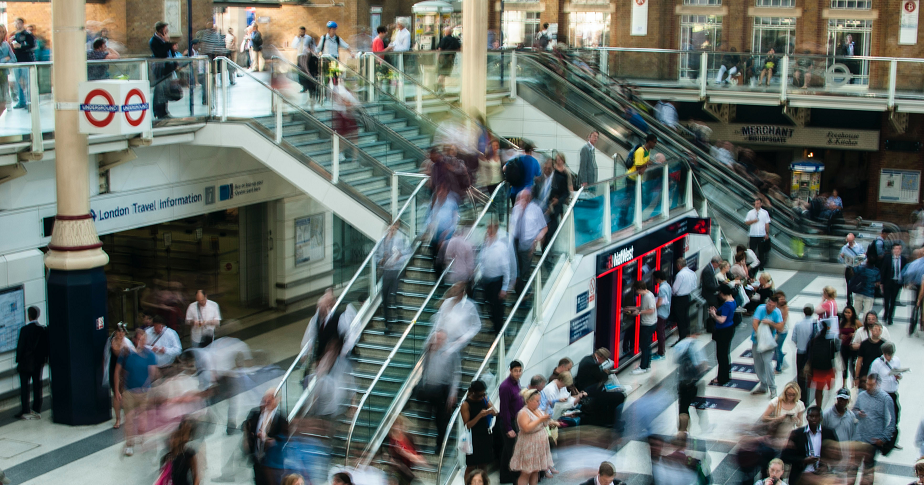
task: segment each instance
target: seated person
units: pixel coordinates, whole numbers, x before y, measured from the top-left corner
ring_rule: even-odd
[[[582,405],[582,424],[589,424],[603,426],[619,425],[622,405],[626,398],[626,393],[622,390],[608,391],[605,386],[610,377],[615,371],[610,360],[611,352],[607,349],[601,347],[592,354],[582,359],[578,366],[578,371],[574,381],[577,388],[585,393],[587,399]],[[607,369],[601,368],[607,362]]]
[[[840,198],[836,189],[834,189],[831,194],[831,196],[827,198],[827,209],[834,211],[839,211],[843,210],[843,202],[841,198]]]
[[[766,77],[766,86],[768,86],[772,77],[778,61],[774,49],[770,48],[766,56],[759,65],[761,70],[757,85],[760,86],[760,85]]]
[[[808,57],[799,57],[796,63],[796,69],[793,75],[793,85],[797,87],[802,87],[807,88],[810,86],[812,77],[812,70],[814,66],[814,60]],[[810,51],[806,50],[803,54],[810,55]]]

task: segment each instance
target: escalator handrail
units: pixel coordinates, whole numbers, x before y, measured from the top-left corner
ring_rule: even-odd
[[[233,68],[239,71],[278,96],[279,100],[287,105],[297,113],[311,120],[317,129],[333,137],[339,137],[340,147],[347,147],[353,150],[354,155],[371,164],[377,169],[388,174],[393,174],[396,172],[374,157],[370,156],[350,140],[342,136],[312,115],[296,104],[290,101],[283,95],[269,85],[252,74],[226,57],[220,56],[215,58],[216,61],[225,62],[227,67]],[[318,164],[319,168],[332,177],[332,174]],[[281,129],[279,126],[275,129]]]
[[[454,260],[448,263],[428,294],[426,298],[385,360],[355,409],[348,431],[345,450],[345,463],[349,462],[349,453],[351,448],[353,436],[360,414],[373,389],[397,353],[431,300],[444,278],[450,271]],[[506,190],[506,183],[499,183],[495,189],[479,215],[471,226],[475,229],[492,207],[500,191]],[[385,412],[386,419],[393,411],[395,400]],[[466,236],[467,241],[475,231],[471,230]],[[364,451],[363,456],[371,443],[371,440]],[[418,367],[422,361],[418,361]],[[396,396],[400,394],[400,389]]]
[[[375,62],[402,74],[406,79],[410,80],[416,88],[424,91],[434,99],[438,99],[448,110],[458,115],[463,119],[468,120],[473,123],[473,126],[478,126],[478,121],[473,117],[451,103],[444,101],[442,96],[431,90],[413,76],[399,69],[382,58],[372,53],[363,53],[361,57],[370,58]],[[492,135],[500,141],[502,146],[519,147],[502,136],[492,131]],[[407,104],[407,100],[399,100],[395,98],[399,103]],[[423,116],[422,112],[419,116]]]
[[[530,288],[551,251],[565,224],[560,224],[545,248],[535,268],[524,286],[524,290],[519,296],[509,313],[501,329],[489,348],[484,359],[475,374],[472,380],[478,379],[490,363],[491,358],[498,346],[505,339],[506,332],[519,308],[528,292],[526,289]],[[440,451],[436,474],[436,485],[440,485],[440,476],[445,455],[446,447],[451,435],[449,431],[460,416],[461,405],[455,408],[448,423],[446,432],[442,443],[437,443]],[[572,195],[572,199],[561,220],[566,222],[569,217],[573,217],[574,208],[585,188],[582,187]],[[541,295],[533,294],[534,305],[541,305]],[[467,392],[459,402],[464,402]]]
[[[342,304],[343,299],[348,293],[353,285],[359,278],[363,271],[373,258],[384,239],[384,234],[376,243],[371,250],[341,293],[333,306],[334,310]],[[280,391],[301,360],[305,357],[311,345],[305,345],[300,351],[289,367],[274,391],[274,396],[278,395]],[[421,180],[417,185],[415,189],[400,210],[394,220],[400,220],[402,215],[408,208],[411,202],[423,188],[426,184],[427,180]],[[293,411],[298,409],[298,407],[294,407]],[[313,388],[313,379],[311,383]]]

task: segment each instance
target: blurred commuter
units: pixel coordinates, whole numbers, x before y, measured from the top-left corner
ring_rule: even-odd
[[[430,255],[433,259],[433,264],[436,276],[439,277],[443,272],[444,266],[439,256],[445,243],[451,239],[459,219],[459,199],[455,193],[450,191],[447,185],[434,186],[434,196],[431,201],[425,224],[426,230],[423,237],[429,241]]]
[[[446,350],[455,353],[462,352],[481,329],[482,325],[477,306],[473,300],[465,294],[465,283],[456,283],[445,293],[443,302],[433,318],[433,327],[429,339],[431,340],[440,332],[444,333]]]
[[[115,419],[114,430],[120,427],[122,411],[121,392],[124,391],[124,380],[122,383],[122,389],[118,389],[115,384],[115,372],[116,366],[122,356],[130,352],[134,351],[134,346],[130,340],[126,336],[127,331],[123,322],[119,322],[115,330],[107,341],[104,352],[103,371],[103,380],[108,382],[110,391],[112,394],[112,403]]]
[[[441,94],[445,92],[445,78],[452,75],[453,70],[456,58],[456,52],[460,51],[462,46],[461,41],[453,35],[453,29],[450,25],[443,28],[443,35],[436,49],[442,52],[439,58],[438,65],[438,71],[437,94]]]
[[[881,326],[878,322],[878,318],[875,312],[869,312],[865,313],[859,313],[859,315],[863,320],[863,326],[857,329],[851,342],[851,347],[855,350],[859,350],[861,343],[871,337],[873,327],[878,325],[881,332],[880,336],[884,340],[891,340],[890,331],[886,328]]]
[[[677,369],[678,400],[679,410],[678,416],[686,415],[685,421],[690,423],[690,407],[694,405],[700,392],[702,376],[706,373],[709,367],[704,355],[696,340],[699,334],[693,330],[688,336],[680,341],[675,350]],[[698,423],[701,430],[706,430],[708,426],[708,421],[704,410],[697,408],[698,414]],[[687,431],[681,427],[680,431]]]
[[[153,116],[157,119],[170,118],[167,109],[167,91],[170,83],[169,77],[176,68],[176,64],[172,62],[153,62],[152,67],[152,73],[151,78],[153,103],[151,108]],[[166,22],[159,21],[154,26],[154,34],[149,41],[149,47],[152,53],[152,57],[161,59],[173,57],[170,47],[169,34],[169,28]]]
[[[165,326],[164,318],[158,314],[153,317],[153,326],[146,329],[146,336],[147,348],[152,351],[155,355],[158,367],[165,367],[171,364],[183,351],[179,336],[176,331]]]
[[[809,345],[812,386],[815,390],[815,406],[822,406],[824,391],[833,389],[835,378],[835,365],[834,361],[837,354],[838,340],[829,337],[829,320],[823,318],[819,323],[821,327]]]
[[[858,419],[858,441],[862,443],[860,450],[864,465],[860,483],[864,485],[870,485],[875,482],[875,475],[876,457],[893,437],[896,430],[896,421],[894,413],[894,404],[888,394],[881,389],[881,378],[879,374],[870,374],[866,379],[866,389],[859,394],[853,409]]]
[[[167,441],[168,450],[161,460],[160,474],[156,484],[169,483],[173,485],[199,485],[200,479],[198,454],[195,447],[189,445],[196,425],[192,419],[183,419],[175,431],[171,433]]]
[[[484,470],[480,469],[473,470],[465,476],[465,485],[490,485],[490,480],[488,474]]]
[[[263,71],[265,66],[266,59],[264,55],[264,39],[263,35],[259,30],[259,26],[258,22],[252,22],[248,28],[251,29],[250,36],[250,45],[251,69],[254,71]]]
[[[471,439],[472,453],[466,456],[466,465],[465,476],[469,476],[471,472],[477,469],[484,469],[494,461],[493,441],[490,432],[490,428],[497,413],[493,405],[488,399],[486,395],[487,388],[484,382],[479,379],[471,382],[465,401],[461,405],[460,413],[464,426],[471,431]],[[443,444],[437,442],[437,452]]]
[[[874,258],[868,257],[863,264],[858,265],[854,270],[854,278],[851,280],[855,287],[852,294],[855,304],[857,312],[859,318],[863,318],[868,313],[872,312],[875,300],[876,287],[880,284],[881,275]]]
[[[511,200],[515,200],[523,190],[531,189],[536,177],[540,175],[541,170],[538,161],[533,155],[533,151],[535,147],[532,142],[523,141],[523,154],[507,160],[503,167],[504,177],[510,186],[510,194]]]
[[[752,352],[755,370],[760,382],[750,393],[755,394],[763,394],[769,390],[771,399],[776,397],[776,385],[772,359],[776,350],[776,344],[775,337],[770,341],[765,340],[766,336],[772,337],[773,333],[782,331],[784,327],[783,317],[777,305],[779,297],[771,296],[766,303],[757,307],[753,315],[751,340],[752,344]],[[769,327],[770,333],[766,332],[761,326]],[[772,340],[773,346],[769,346]]]
[[[518,295],[522,294],[528,279],[532,271],[532,262],[535,251],[548,230],[541,208],[532,200],[529,190],[524,190],[517,195],[517,201],[512,213],[510,222],[511,234],[517,254],[517,279],[516,290]]]
[[[509,376],[499,385],[500,419],[500,431],[503,435],[503,450],[500,456],[500,483],[514,483],[518,475],[509,468],[518,432],[517,415],[524,405],[519,382],[523,371],[522,363],[514,359],[509,365]]]
[[[336,347],[343,351],[343,347],[346,343],[349,336],[352,321],[344,311],[338,311],[334,307],[336,300],[332,289],[328,288],[318,300],[315,315],[310,319],[302,339],[301,348],[308,346],[312,349],[311,362],[317,365],[332,342],[336,342]],[[310,358],[307,353],[304,358]],[[308,368],[306,366],[306,375]]]
[[[10,44],[13,49],[17,63],[26,63],[35,62],[36,39],[32,32],[27,29],[23,18],[15,18],[14,25],[15,30],[10,39]],[[14,77],[17,86],[18,100],[17,104],[12,108],[16,109],[26,108],[29,104],[30,94],[30,81],[27,67],[14,70]]]
[[[390,335],[397,320],[397,296],[398,284],[403,267],[408,255],[408,247],[406,239],[400,231],[401,221],[397,220],[389,227],[377,251],[376,259],[382,271],[383,284],[382,288],[385,323],[385,336]]]
[[[768,477],[765,479],[756,481],[754,485],[788,485],[782,478],[784,471],[784,463],[780,458],[775,458],[768,464]],[[794,485],[798,483],[791,480]]]
[[[148,393],[154,380],[158,377],[157,363],[155,355],[145,347],[146,341],[146,333],[140,328],[135,330],[133,341],[134,351],[123,354],[115,368],[115,374],[114,387],[117,393],[117,399],[122,402],[126,415],[125,435],[126,439],[123,453],[127,456],[132,456],[135,437],[147,431],[147,423],[145,417]],[[124,374],[124,392],[120,391]]]
[[[557,422],[551,421],[551,416],[539,411],[540,399],[539,392],[534,390],[524,390],[522,394],[525,405],[517,415],[517,423],[519,430],[518,437],[510,464],[510,469],[521,473],[516,485],[537,485],[539,477],[539,473],[552,467],[552,459],[546,426],[557,426]]]
[[[731,379],[730,352],[736,326],[735,318],[738,314],[737,307],[733,294],[733,290],[727,285],[722,284],[719,288],[718,293],[721,304],[718,308],[712,307],[709,310],[710,317],[715,321],[715,328],[712,337],[716,344],[716,356],[718,371],[716,379],[719,385],[724,385],[729,383]],[[655,272],[655,279],[658,279],[659,272]]]
[[[857,438],[857,418],[853,411],[847,408],[851,398],[850,390],[845,387],[837,391],[835,402],[828,410],[824,411],[822,417],[824,426],[833,430],[838,440],[842,445],[842,452],[849,452],[849,442],[854,442]]]
[[[493,325],[494,334],[500,333],[504,323],[504,314],[507,292],[513,289],[512,283],[516,278],[516,257],[511,243],[506,234],[499,234],[497,217],[490,214],[486,230],[485,238],[478,255],[478,265],[481,269],[480,285],[489,310],[489,317]]]
[[[284,477],[280,485],[305,485],[305,481],[304,481],[303,477],[297,474],[289,474]]]
[[[302,74],[298,77],[300,85],[302,86],[302,93],[313,89],[315,82],[317,70],[316,61],[315,66],[314,73],[310,72],[309,59],[315,56],[317,51],[317,47],[313,37],[306,34],[306,28],[303,26],[299,28],[298,34],[294,38],[291,45],[296,51],[296,57],[297,65]]]
[[[883,355],[882,348],[885,342],[882,336],[883,327],[877,322],[872,324],[872,331],[869,338],[863,341],[858,348],[856,368],[856,376],[861,389],[866,382],[866,378],[873,362]]]
[[[880,270],[882,285],[884,312],[883,310],[883,319],[887,325],[893,325],[893,320],[894,310],[898,302],[898,296],[903,285],[903,281],[901,275],[902,271],[908,263],[907,258],[902,255],[902,247],[900,243],[896,242],[891,245],[891,255],[883,256],[880,266]]]
[[[220,325],[221,317],[219,306],[216,302],[208,299],[205,290],[199,289],[196,294],[196,302],[190,304],[187,309],[186,316],[186,323],[192,326],[191,333],[191,341],[195,347],[204,347],[210,344],[215,338],[215,329]]]
[[[543,207],[549,229],[543,240],[543,247],[548,247],[552,238],[557,230],[562,216],[570,198],[572,184],[570,171],[567,167],[563,153],[555,151],[549,161],[553,164],[549,180],[545,181],[539,192],[543,199]]]
[[[434,421],[436,428],[437,446],[442,446],[452,410],[455,406],[459,385],[461,369],[461,358],[459,350],[451,348],[444,330],[435,330],[428,342],[427,352],[423,361],[423,374],[417,389],[417,398],[426,404],[430,416]]]
[[[93,42],[93,49],[87,52],[87,60],[102,60],[119,59],[120,57],[117,51],[110,49],[107,45],[107,39],[99,38]],[[88,74],[87,81],[109,79],[109,68],[108,64],[102,63],[89,63],[87,70]]]
[[[472,282],[475,270],[475,255],[474,248],[468,237],[473,228],[467,227],[456,231],[451,239],[446,243],[444,256],[444,265],[452,264],[449,268],[449,273],[446,280],[450,284],[464,284],[466,293],[470,298],[472,295]]]
[[[265,466],[265,460],[267,453],[274,447],[283,445],[276,440],[284,439],[289,435],[288,423],[282,412],[278,410],[276,398],[273,394],[275,388],[271,388],[263,396],[260,406],[251,410],[244,424],[244,436],[243,447],[251,462],[253,468],[255,485],[270,485],[274,483],[269,470]]]
[[[497,185],[503,181],[503,176],[501,168],[502,164],[500,156],[500,144],[498,140],[492,139],[489,147],[484,155],[479,162],[479,170],[476,179],[476,186],[480,188],[487,194],[493,194]]]
[[[38,319],[41,311],[35,306],[30,306],[27,310],[28,323],[21,328],[19,332],[15,356],[16,367],[20,382],[21,411],[16,415],[16,419],[40,419],[43,401],[43,378],[44,367],[48,363],[50,353],[48,331],[46,327],[39,324]],[[31,410],[29,394],[31,384],[32,395]]]
[[[398,415],[395,420],[389,432],[385,444],[389,459],[389,464],[397,476],[397,484],[402,485],[410,485],[416,478],[413,468],[427,465],[426,460],[420,455],[412,436],[408,431],[408,420],[404,416]]]
[[[843,365],[842,374],[843,385],[841,387],[848,388],[848,374],[853,375],[853,364],[857,355],[850,344],[855,333],[862,325],[854,306],[847,305],[844,309],[840,318],[839,327],[840,351],[841,360]]]
[[[797,352],[796,357],[796,381],[799,388],[803,404],[808,404],[808,384],[809,372],[806,372],[806,368],[809,363],[809,357],[810,345],[819,331],[820,326],[817,320],[813,305],[807,304],[803,310],[804,317],[792,327],[792,340],[796,347]]]

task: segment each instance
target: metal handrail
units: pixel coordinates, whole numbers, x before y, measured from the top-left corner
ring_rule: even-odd
[[[384,236],[378,240],[339,296],[334,305],[333,308],[340,306],[344,297],[350,290],[353,285],[359,278],[366,266],[373,258],[384,239]],[[300,351],[281,379],[274,392],[274,396],[278,394],[283,386],[286,384],[287,380],[297,366],[299,361],[303,359],[311,345],[305,345]],[[394,220],[400,220],[401,216],[409,206],[412,201],[426,184],[426,180],[421,180],[396,216]],[[305,401],[301,398],[293,409],[293,413]]]
[[[232,67],[240,71],[245,75],[272,92],[274,96],[300,114],[315,122],[316,127],[321,131],[333,137],[338,137],[340,145],[351,148],[358,157],[371,164],[377,169],[385,172],[390,175],[395,173],[392,169],[385,165],[377,159],[367,154],[355,144],[349,140],[341,136],[334,130],[318,120],[313,115],[294,103],[288,100],[269,85],[229,59],[225,57],[215,57],[216,61],[225,63],[225,68]],[[336,159],[332,159],[332,166],[340,162]],[[276,130],[283,129],[277,125]]]
[[[755,55],[762,56],[767,54],[764,52],[757,53],[745,51],[741,52],[711,51],[691,50],[669,49],[660,49],[617,47],[593,47],[585,50],[598,51],[619,52],[654,53],[665,53],[698,55],[704,52],[708,55],[715,54],[747,55],[750,56]],[[849,56],[850,60],[890,61],[894,60],[902,62],[924,63],[924,59],[918,58],[896,57],[870,56]],[[795,53],[787,55],[804,57],[815,56],[819,58],[844,57],[846,56],[830,56],[811,54],[801,54]],[[782,59],[782,53],[778,56]]]
[[[358,404],[348,431],[345,452],[345,462],[348,462],[355,428],[362,410],[373,389],[380,379],[412,329],[415,325],[439,287],[441,282],[451,269],[454,260],[449,262],[442,273],[434,284],[423,303],[418,310],[375,376]],[[477,227],[480,222],[491,208],[500,191],[505,189],[506,183],[499,183],[495,189],[488,202],[474,222],[472,227]],[[389,417],[396,401],[393,401],[391,405],[384,415]],[[470,231],[466,236],[466,241],[471,237],[474,231]]]
[[[511,309],[505,322],[489,349],[484,359],[471,380],[477,380],[489,364],[492,356],[500,343],[505,338],[506,332],[528,292],[524,289]],[[530,288],[539,273],[553,246],[566,224],[561,223],[547,245],[536,266],[523,288]],[[437,443],[440,448],[439,459],[436,474],[436,485],[440,485],[440,477],[447,444],[451,433],[446,432],[442,443]],[[562,218],[563,222],[567,221],[569,217],[573,217],[573,210],[584,188],[584,186],[572,195],[572,200]],[[446,429],[451,430],[460,413],[461,407],[457,405],[449,421]],[[534,294],[533,298],[536,305],[540,304],[541,295]],[[464,401],[467,391],[460,401]]]

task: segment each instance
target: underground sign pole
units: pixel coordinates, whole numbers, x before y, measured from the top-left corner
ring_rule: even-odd
[[[103,266],[109,262],[90,214],[88,138],[79,128],[80,104],[94,105],[93,119],[102,122],[116,118],[120,100],[97,93],[89,100],[79,98],[79,84],[86,81],[86,67],[85,0],[55,0],[51,2],[52,16],[52,56],[55,61],[52,76],[54,103],[55,138],[56,217],[45,260],[48,269],[46,306],[40,308],[40,322],[47,323],[50,352],[52,419],[57,423],[72,425],[90,425],[108,421],[111,415],[107,385],[102,380],[102,358],[109,327],[115,323],[107,320],[107,285]]]

